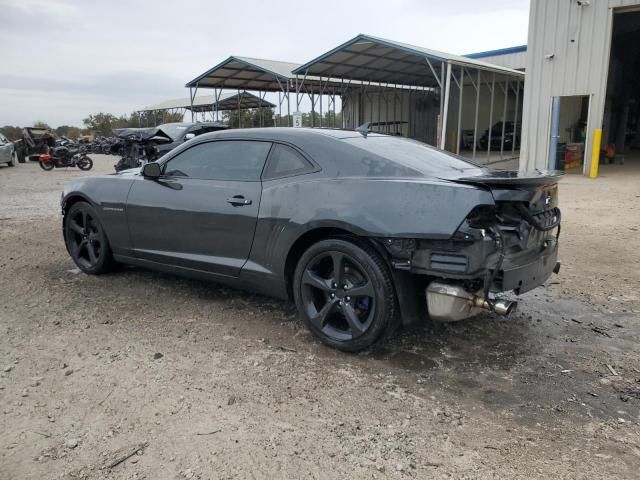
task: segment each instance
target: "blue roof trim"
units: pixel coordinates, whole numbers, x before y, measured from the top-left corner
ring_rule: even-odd
[[[520,45],[522,46],[517,46],[494,50],[474,53],[464,55],[464,57],[475,59],[486,57],[503,55],[515,53],[523,52],[527,51],[527,45]]]
[[[293,74],[304,74],[307,69],[312,65],[321,61],[329,57],[335,53],[353,44],[363,40],[382,45],[390,48],[394,48],[405,52],[411,54],[425,57],[426,56],[436,60],[445,61],[446,59],[433,55],[428,55],[424,52],[405,47],[382,39],[363,34],[360,34],[352,39],[317,57],[292,71]]]

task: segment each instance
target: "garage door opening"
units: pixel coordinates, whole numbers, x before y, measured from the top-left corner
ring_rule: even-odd
[[[640,11],[625,11],[614,14],[610,57],[603,124],[603,134],[600,158],[600,164],[608,164],[621,165],[627,162],[640,165],[640,50],[632,46],[640,44]]]
[[[586,96],[561,96],[553,98],[550,140],[549,169],[580,173],[585,161],[585,151],[587,124],[589,113],[590,97]]]

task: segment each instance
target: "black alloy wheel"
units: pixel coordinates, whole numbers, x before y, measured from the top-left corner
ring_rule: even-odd
[[[55,166],[53,162],[53,161],[48,160],[50,161],[39,161],[40,166],[43,170],[48,171],[52,170],[54,167]]]
[[[73,205],[65,216],[64,221],[66,246],[75,264],[84,272],[90,274],[99,274],[108,271],[112,261],[111,252],[106,236],[93,207],[85,202],[80,202]]]
[[[299,262],[294,279],[294,295],[298,309],[305,323],[324,343],[344,351],[357,351],[369,347],[385,333],[396,329],[396,299],[391,276],[385,263],[371,247],[362,243],[348,239],[336,238],[321,241],[310,247],[303,255]]]

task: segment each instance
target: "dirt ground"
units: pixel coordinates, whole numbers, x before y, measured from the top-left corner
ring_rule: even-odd
[[[443,326],[419,325],[387,343],[356,356],[325,348],[304,329],[290,304],[217,286],[133,268],[94,278],[77,272],[62,243],[59,200],[63,182],[84,173],[74,169],[43,172],[36,163],[0,168],[0,479],[248,479],[495,478],[638,479],[640,460],[640,164],[606,167],[597,182],[572,174],[562,181],[560,192],[564,218],[561,239],[562,272],[545,286],[522,297],[519,311],[508,320],[490,316]],[[111,172],[114,158],[96,155],[93,173]]]

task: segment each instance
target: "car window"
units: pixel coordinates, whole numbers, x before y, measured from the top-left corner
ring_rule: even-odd
[[[8,142],[5,136],[4,138],[4,135],[0,134],[0,143],[6,143]]]
[[[202,179],[240,181],[252,181],[259,180],[271,145],[271,142],[230,140],[201,143],[181,152],[166,163],[164,167],[164,175]]]
[[[377,136],[373,135],[366,138],[362,136],[344,139],[344,141],[368,153],[362,157],[363,161],[371,166],[369,176],[380,175],[384,169],[386,175],[392,174],[393,170],[378,159],[383,158],[395,165],[397,172],[396,176],[415,175],[415,172],[431,175],[436,172],[451,170],[461,171],[479,168],[472,161],[449,153],[438,150],[421,142],[404,138],[387,136]]]
[[[308,162],[305,158],[292,148],[281,144],[276,144],[273,148],[265,174],[262,178],[269,179],[301,174],[313,170],[313,165]]]

